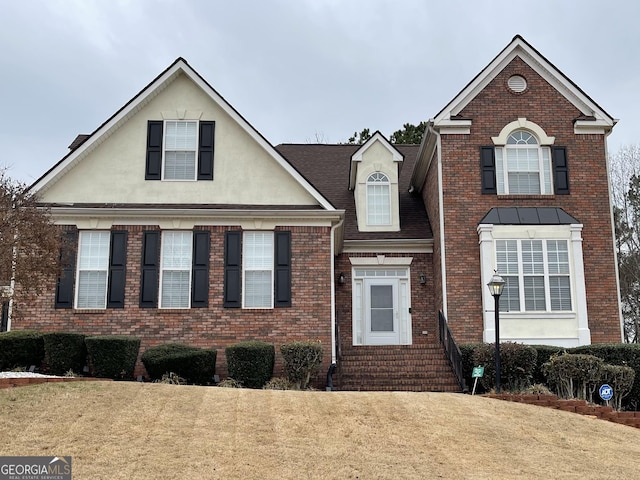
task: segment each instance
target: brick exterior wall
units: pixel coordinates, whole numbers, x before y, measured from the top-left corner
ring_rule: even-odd
[[[437,315],[435,315],[434,297],[433,254],[385,254],[386,257],[413,257],[410,267],[412,336],[413,344],[430,344],[437,342],[438,322]],[[361,257],[372,258],[375,263],[376,256],[371,254],[348,253],[339,255],[336,259],[335,268],[337,274],[345,273],[345,284],[336,283],[336,311],[338,319],[338,325],[341,344],[345,349],[353,345],[352,314],[352,291],[351,264],[348,257]],[[424,285],[420,283],[419,277],[420,273],[425,273],[427,281]],[[428,331],[427,335],[423,335],[422,331]]]
[[[430,163],[425,186],[422,191],[422,196],[432,229],[434,242],[433,251],[433,264],[434,306],[434,314],[436,317],[439,311],[444,311],[443,302],[442,256],[442,247],[440,239],[441,232],[440,223],[440,210],[438,180],[438,153],[436,149]]]
[[[622,341],[616,290],[615,261],[610,211],[604,135],[575,135],[573,121],[580,115],[579,111],[523,61],[517,57],[466,106],[460,115],[473,121],[469,135],[441,135],[442,150],[448,310],[448,319],[456,339],[462,343],[482,341],[482,308],[481,289],[488,288],[480,283],[480,264],[477,228],[478,223],[491,208],[512,206],[561,207],[585,226],[582,231],[589,325],[593,343]],[[555,145],[566,147],[569,169],[570,195],[502,196],[481,194],[480,157],[479,147],[493,145],[491,137],[497,136],[505,125],[522,117],[539,125],[550,136],[555,136]],[[435,208],[430,204],[435,198],[433,179],[436,173],[430,170],[425,195],[436,242],[438,238],[438,222],[431,215]],[[506,86],[508,78],[515,74],[523,76],[527,82],[527,89],[519,94],[511,93]]]
[[[219,350],[216,371],[223,379],[227,374],[225,347],[236,342],[255,339],[273,343],[276,349],[275,377],[283,375],[279,346],[283,343],[298,340],[320,340],[324,348],[324,358],[317,384],[324,385],[324,376],[331,362],[331,316],[330,293],[331,286],[330,227],[283,227],[277,229],[291,231],[291,260],[292,306],[288,308],[246,310],[237,308],[223,308],[224,239],[225,231],[241,228],[228,226],[202,227],[211,231],[209,308],[175,309],[139,308],[142,232],[153,227],[145,226],[114,226],[113,229],[128,230],[125,308],[100,310],[66,310],[54,308],[55,280],[49,280],[48,293],[37,298],[22,299],[13,318],[12,330],[33,329],[41,331],[63,331],[83,333],[89,335],[133,335],[141,338],[140,354],[149,347],[164,343],[175,342]],[[138,361],[135,374],[145,374],[143,365]]]

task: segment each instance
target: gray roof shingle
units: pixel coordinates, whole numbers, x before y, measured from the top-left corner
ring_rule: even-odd
[[[405,156],[399,178],[399,201],[401,230],[397,232],[358,232],[354,198],[354,193],[348,189],[351,157],[362,145],[344,144],[281,144],[275,148],[324,196],[338,209],[345,209],[345,240],[415,239],[432,239],[433,235],[424,205],[420,194],[408,192],[412,170],[417,158],[419,145],[393,145]]]

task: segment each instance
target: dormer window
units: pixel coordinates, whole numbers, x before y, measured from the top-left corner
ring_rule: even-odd
[[[390,182],[388,177],[382,173],[377,172],[370,175],[367,180],[366,193],[367,225],[391,225],[391,215]]]

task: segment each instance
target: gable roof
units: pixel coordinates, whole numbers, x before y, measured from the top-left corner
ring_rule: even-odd
[[[417,192],[409,193],[409,182],[419,149],[419,145],[391,145],[404,158],[405,167],[400,173],[398,181],[399,199],[399,209],[401,229],[397,232],[362,232],[358,231],[354,194],[349,188],[349,173],[352,156],[363,146],[347,144],[281,144],[275,148],[306,177],[337,209],[345,210],[344,233],[344,240],[386,240],[432,239],[433,235],[422,198]]]
[[[380,142],[383,146],[390,154],[394,162],[403,162],[404,157],[386,138],[378,129],[365,143],[361,145],[355,153],[351,156],[351,160],[349,178],[349,187],[352,191],[355,187],[357,167],[357,163],[362,161],[364,153],[376,142]]]
[[[180,56],[169,66],[113,115],[88,136],[82,135],[77,137],[71,145],[71,151],[33,183],[29,188],[32,192],[44,191],[51,185],[58,181],[72,168],[137,112],[176,79],[179,75],[184,74],[200,88],[249,135],[326,210],[335,210],[332,204],[298,171],[241,115],[198,73]]]
[[[558,69],[520,35],[516,35],[508,45],[441,110],[432,120],[437,129],[440,125],[445,127],[466,126],[469,120],[456,117],[475,97],[488,84],[517,56],[519,57],[559,92],[582,113],[583,117],[576,120],[576,125],[588,127],[599,127],[610,130],[618,121],[611,116],[579,87]]]

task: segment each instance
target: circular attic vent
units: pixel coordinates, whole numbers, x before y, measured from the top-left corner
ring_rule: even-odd
[[[516,93],[521,93],[527,88],[527,84],[525,78],[519,75],[512,75],[508,80],[508,88],[512,91]]]

